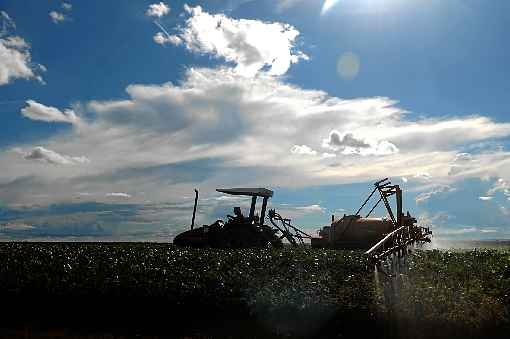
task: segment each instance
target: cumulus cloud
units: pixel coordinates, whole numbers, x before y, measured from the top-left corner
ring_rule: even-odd
[[[257,20],[234,19],[221,14],[210,14],[202,10],[200,6],[194,7],[184,6],[189,16],[184,27],[180,29],[177,35],[184,43],[187,49],[198,53],[207,54],[223,59],[236,65],[236,71],[240,74],[247,76],[252,76],[265,69],[272,75],[281,75],[286,73],[292,63],[296,63],[301,59],[309,59],[304,53],[295,50],[295,42],[300,32],[290,25],[277,22],[269,23]]]
[[[181,44],[183,42],[182,41],[178,36],[174,35],[167,35],[167,34],[163,32],[159,32],[155,34],[153,38],[154,42],[161,45],[170,44],[177,46]]]
[[[11,33],[16,27],[14,22],[6,12],[0,10],[0,86],[5,85],[16,79],[34,79],[42,83],[44,82],[40,74],[46,70],[44,66],[39,64],[33,63],[31,59],[30,46],[22,37],[13,35]]]
[[[78,117],[72,109],[66,109],[62,111],[54,107],[44,105],[37,102],[33,100],[27,100],[26,103],[28,105],[21,109],[21,114],[26,117],[33,120],[37,120],[49,122],[64,122],[74,124],[78,123],[80,121]]]
[[[317,153],[318,152],[312,149],[308,146],[304,145],[295,145],[291,148],[290,152],[293,154],[306,155],[316,155]]]
[[[480,195],[479,200],[486,201],[492,200],[493,197],[489,196],[481,196]]]
[[[168,5],[167,5],[163,2],[158,2],[160,3],[155,3],[150,5],[146,11],[146,15],[151,17],[160,18],[166,15],[170,12],[170,9]]]
[[[41,146],[37,146],[27,152],[20,152],[23,154],[23,158],[27,160],[34,160],[43,162],[48,163],[54,165],[70,165],[85,164],[90,162],[90,160],[83,156],[75,157],[73,156],[63,155],[49,149],[47,149]]]
[[[66,20],[66,17],[63,13],[55,11],[50,11],[49,13],[49,17],[50,17],[53,23],[58,24]]]
[[[372,145],[370,141],[358,136],[369,136],[375,140],[387,140],[384,134],[407,134],[408,121],[396,102],[387,98],[340,99],[321,91],[304,89],[288,84],[281,78],[262,73],[253,78],[244,77],[230,68],[193,68],[187,70],[180,82],[148,85],[135,84],[128,86],[126,98],[87,102],[80,107],[92,118],[81,121],[79,128],[69,129],[45,141],[43,147],[69,154],[85,154],[94,161],[94,166],[47,166],[38,168],[9,153],[0,153],[0,162],[5,165],[0,176],[0,182],[13,183],[10,187],[12,194],[0,194],[3,201],[29,201],[33,198],[25,187],[36,190],[34,183],[28,180],[15,181],[19,178],[36,178],[42,181],[41,192],[52,191],[52,197],[45,200],[64,199],[69,192],[112,192],[127,191],[133,187],[151,193],[150,201],[163,201],[192,192],[194,187],[213,190],[228,183],[229,186],[296,186],[334,184],[376,180],[382,172],[412,178],[413,173],[427,172],[434,178],[426,183],[430,187],[437,182],[457,180],[467,177],[480,177],[482,173],[505,177],[504,173],[510,173],[510,154],[503,152],[472,155],[480,164],[476,172],[463,172],[462,176],[448,177],[449,164],[456,158],[458,144],[450,143],[438,149],[433,145],[422,146],[423,141],[407,145],[391,156],[365,157],[329,152],[327,156],[321,156],[322,139],[332,131],[350,131],[355,139],[361,139],[361,143]],[[490,139],[501,135],[501,123],[489,122],[485,138]],[[318,153],[314,156],[297,156],[290,151],[295,146],[294,151],[306,153],[305,145]],[[458,132],[454,129],[441,130],[441,138],[449,139],[449,135],[457,136]],[[475,133],[464,133],[464,140],[458,139],[461,145],[469,144]],[[175,166],[189,161],[194,165],[176,173]],[[425,139],[436,138],[436,129],[430,127],[430,133]],[[430,120],[418,120],[411,123],[430,126]],[[473,124],[472,117],[467,117],[464,125]],[[58,112],[42,115],[62,117]],[[382,134],[380,121],[386,124]],[[58,180],[59,186],[50,184]],[[142,199],[137,195],[131,199]]]
[[[345,154],[374,155],[389,155],[398,153],[398,148],[393,144],[385,140],[381,141],[370,141],[355,137],[351,132],[341,133],[335,130],[334,130],[329,133],[329,137],[322,142],[322,147]]]
[[[193,145],[190,152],[177,151],[177,158],[201,154],[229,158],[231,166],[255,166],[270,162],[295,166],[294,161],[308,161],[306,168],[313,168],[314,175],[336,177],[348,167],[352,175],[359,176],[378,166],[386,166],[393,169],[398,168],[402,176],[420,172],[435,173],[446,170],[454,155],[448,150],[430,154],[434,146],[422,150],[422,140],[415,145],[406,145],[413,150],[399,153],[399,158],[390,157],[388,161],[381,160],[351,161],[344,159],[342,168],[324,168],[319,157],[297,157],[289,158],[290,151],[303,152],[303,145],[315,150],[322,146],[320,136],[331,132],[331,126],[338,126],[336,130],[352,130],[365,129],[363,135],[378,135],[380,127],[379,120],[387,119],[393,123],[388,129],[402,130],[401,134],[407,134],[405,116],[392,100],[384,98],[374,98],[347,100],[331,97],[320,91],[306,90],[286,84],[279,79],[261,74],[256,78],[246,78],[227,68],[212,69],[190,69],[180,84],[167,83],[160,85],[131,85],[127,87],[128,99],[90,102],[87,107],[95,113],[99,122],[148,131],[155,131],[164,136],[171,136],[173,146],[178,148]],[[351,132],[357,144],[345,137],[344,145],[359,146],[371,146],[358,151],[363,154],[370,153],[382,154],[396,152],[390,145],[388,152],[381,151],[385,143],[356,138],[359,133]],[[473,134],[465,134],[464,143],[469,141]],[[485,134],[486,139],[494,137],[497,132]],[[443,133],[457,135],[457,131],[452,129]],[[329,144],[335,144],[335,139],[329,138]],[[437,137],[434,132],[426,138]],[[454,150],[455,144],[449,144],[450,149]],[[465,123],[470,125],[470,117]],[[339,151],[338,156],[346,155]]]

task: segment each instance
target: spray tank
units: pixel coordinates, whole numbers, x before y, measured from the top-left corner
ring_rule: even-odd
[[[311,240],[312,247],[319,248],[356,249],[369,249],[393,232],[400,229],[408,231],[409,240],[414,239],[417,241],[426,241],[427,235],[431,234],[431,230],[416,226],[417,220],[408,213],[404,215],[402,207],[402,191],[399,185],[392,185],[388,178],[386,178],[375,183],[372,191],[355,214],[349,215],[345,215],[339,219],[332,218],[331,226],[326,226],[319,230],[319,237]],[[388,218],[374,218],[370,216],[375,209],[382,202],[387,210]],[[364,217],[360,214],[377,192],[380,197]],[[389,198],[395,195],[396,205],[396,212],[392,210]]]

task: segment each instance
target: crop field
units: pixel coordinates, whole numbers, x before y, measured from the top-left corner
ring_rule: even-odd
[[[252,249],[240,250],[184,249],[165,244],[133,243],[1,243],[0,247],[1,335],[14,337],[28,331],[35,337],[73,336],[78,337],[103,337],[109,335],[160,337],[360,337],[368,335],[381,338],[406,337],[420,338],[461,336],[474,338],[483,335],[506,338],[509,332],[510,291],[510,251],[478,250],[460,252],[438,251],[416,251],[394,265],[376,273],[368,264],[363,252],[305,249],[259,250]]]

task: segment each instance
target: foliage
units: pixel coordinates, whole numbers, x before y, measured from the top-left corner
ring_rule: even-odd
[[[360,325],[369,324],[385,331],[399,331],[415,338],[431,336],[440,337],[456,334],[478,334],[491,328],[496,335],[503,328],[508,330],[510,305],[510,251],[476,250],[463,252],[441,251],[416,251],[407,257],[389,279],[382,273],[376,276],[367,268],[368,260],[361,251],[341,251],[310,249],[254,249],[232,250],[179,248],[166,244],[130,243],[2,243],[0,248],[0,290],[3,296],[46,295],[66,298],[89,297],[98,299],[102,297],[138,298],[162,301],[178,312],[190,305],[244,317],[250,322],[254,319],[276,333],[309,334],[327,327],[330,335],[350,326],[353,332],[359,335]]]
[[[418,329],[412,336],[416,338],[431,336],[447,336],[448,330],[457,331],[462,328],[466,334],[475,337],[490,330],[502,333],[509,324],[510,298],[510,252],[504,251],[475,249],[471,251],[418,251],[409,256],[406,264],[401,266],[395,277],[386,283],[386,290],[391,290],[391,297],[386,297],[384,305],[387,310],[392,312],[392,318],[404,326]]]
[[[369,299],[362,296],[370,283],[365,270],[366,261],[361,252],[339,252],[327,250],[286,249],[282,250],[262,250],[258,249],[226,250],[179,248],[165,244],[87,243],[5,243],[0,246],[0,286],[5,290],[30,290],[35,289],[56,294],[93,293],[109,294],[122,293],[130,295],[165,296],[174,299],[197,294],[209,298],[239,297],[249,303],[265,303],[273,306],[291,304],[302,308],[314,303],[327,304],[342,302],[351,307],[367,307]]]

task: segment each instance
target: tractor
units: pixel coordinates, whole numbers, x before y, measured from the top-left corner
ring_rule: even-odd
[[[268,210],[268,216],[272,226],[265,225],[267,204],[269,199],[273,196],[273,191],[265,188],[231,188],[229,189],[217,189],[218,192],[230,195],[239,196],[247,196],[251,197],[251,204],[248,216],[243,215],[240,207],[233,207],[233,215],[227,215],[227,221],[218,220],[211,224],[196,228],[194,226],[195,217],[198,198],[198,191],[196,190],[195,202],[191,226],[190,230],[182,232],[175,237],[173,243],[178,246],[202,247],[225,248],[234,248],[273,247],[278,248],[283,246],[283,239],[287,239],[288,243],[294,246],[300,244],[304,244],[304,239],[312,237],[290,224],[290,219],[283,218],[273,210]],[[256,214],[257,198],[262,198],[262,206],[259,214]]]

